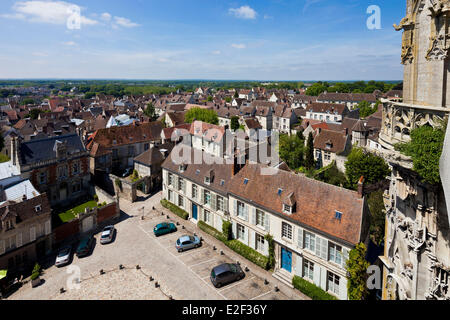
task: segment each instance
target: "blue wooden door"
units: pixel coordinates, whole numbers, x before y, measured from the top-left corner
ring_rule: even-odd
[[[197,205],[193,204],[192,211],[192,213],[193,219],[198,220],[198,209]]]
[[[281,253],[281,258],[282,268],[290,272],[292,271],[292,252],[291,252],[284,248],[282,248]]]

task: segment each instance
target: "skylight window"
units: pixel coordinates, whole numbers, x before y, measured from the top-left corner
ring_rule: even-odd
[[[338,211],[335,211],[335,218],[339,220],[343,219],[342,218],[342,213]]]
[[[244,180],[244,185],[247,185],[249,180],[247,178],[245,179]]]
[[[200,171],[198,168],[196,171],[196,175],[197,175],[201,172]]]
[[[283,191],[280,187],[278,190],[278,196],[282,196],[281,195]]]
[[[224,180],[221,180],[220,183],[221,186],[223,186],[225,182]]]

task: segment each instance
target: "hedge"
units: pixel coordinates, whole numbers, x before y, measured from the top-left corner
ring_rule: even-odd
[[[210,226],[204,222],[203,221],[199,221],[197,225],[201,230],[205,232],[219,240],[225,243],[227,240],[225,236],[220,232],[214,228]]]
[[[225,244],[231,249],[245,258],[251,261],[255,264],[266,270],[270,269],[269,268],[269,261],[268,257],[265,256],[250,247],[249,247],[238,240],[229,240],[231,241],[226,241]]]
[[[295,288],[311,298],[313,300],[338,300],[337,298],[329,294],[317,286],[310,282],[306,280],[305,280],[298,276],[294,276],[292,283]]]
[[[244,244],[238,240],[227,240],[226,236],[221,232],[210,226],[203,221],[199,221],[197,225],[203,231],[211,235],[222,242],[228,247],[240,255],[259,266],[267,270],[269,267],[269,259],[265,256],[253,249]]]
[[[160,202],[163,207],[170,210],[172,212],[180,217],[185,220],[188,220],[190,214],[177,206],[164,199],[160,201]]]

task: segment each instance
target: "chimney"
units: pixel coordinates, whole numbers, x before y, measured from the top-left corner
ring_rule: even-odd
[[[358,183],[357,190],[358,194],[362,199],[364,196],[364,178],[362,175]]]

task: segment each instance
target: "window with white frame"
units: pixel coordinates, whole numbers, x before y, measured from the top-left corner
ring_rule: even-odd
[[[66,166],[62,166],[58,168],[58,176],[61,180],[61,178],[66,178],[67,176],[67,168]]]
[[[173,186],[173,176],[170,172],[168,175],[168,184],[169,186]]]
[[[6,220],[5,224],[6,230],[6,231],[10,230],[14,228],[12,220]]]
[[[263,211],[256,209],[256,225],[259,226],[264,227],[265,225],[265,213]]]
[[[282,237],[288,239],[292,240],[292,226],[290,224],[283,222],[282,223]]]
[[[208,210],[204,210],[204,221],[210,223],[211,221],[211,214]]]
[[[328,271],[328,281],[327,286],[328,291],[329,291],[337,295],[339,295],[339,294],[340,277],[339,276],[333,273]]]
[[[342,247],[338,245],[331,243],[329,243],[329,260],[336,263],[337,264],[341,265],[342,261]]]
[[[255,239],[255,247],[257,251],[263,252],[264,250],[265,245],[265,241],[264,236],[260,235],[261,234],[256,234]]]
[[[245,217],[245,204],[239,201],[237,201],[237,215],[240,217]]]
[[[197,199],[198,195],[198,189],[197,185],[193,184],[192,187],[192,198]]]
[[[168,190],[168,200],[171,202],[173,202],[173,192],[170,190]]]
[[[237,224],[237,238],[243,240],[245,240],[245,227],[243,225]]]
[[[304,248],[312,252],[315,252],[315,248],[316,242],[315,235],[309,232],[305,231],[304,232]]]
[[[183,178],[179,178],[178,191],[182,191],[184,190],[184,186],[185,182]]]
[[[222,211],[223,213],[224,209],[224,201],[223,197],[219,196],[217,196],[217,209],[218,211]]]
[[[283,207],[283,212],[286,213],[291,214],[292,212],[292,207],[288,205],[284,204]]]
[[[308,279],[312,281],[314,280],[314,263],[306,259],[304,259],[303,266],[303,277]]]
[[[204,204],[207,205],[211,205],[211,194],[208,190],[204,190]]]
[[[179,207],[184,208],[184,198],[180,195],[178,195],[178,201]]]

